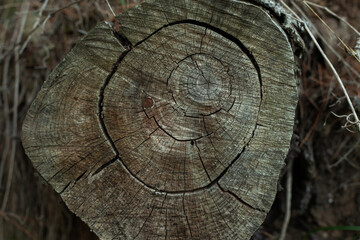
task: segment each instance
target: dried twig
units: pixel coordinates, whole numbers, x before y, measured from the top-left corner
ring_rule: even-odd
[[[32,33],[38,29],[41,25],[45,24],[48,19],[53,16],[59,12],[60,12],[67,8],[76,4],[80,3],[83,0],[78,0],[80,1],[76,1],[69,4],[48,14],[48,16],[38,24],[36,28],[34,28],[30,31],[29,35],[34,34]]]
[[[292,181],[293,179],[292,174],[293,164],[293,160],[292,158],[289,160],[287,172],[286,192],[286,209],[285,216],[282,227],[280,235],[279,240],[284,240],[286,236],[287,229],[290,221],[291,213],[291,209],[292,189]]]
[[[296,20],[298,20],[300,22],[306,22],[309,26],[310,29],[325,43],[329,42],[327,40],[318,30],[312,23],[305,13],[302,10],[295,2],[291,2],[294,7],[301,15],[301,17],[300,17],[288,6],[281,0],[282,3],[286,5],[283,6],[287,6],[287,7],[294,16],[296,16]],[[360,73],[356,70],[348,63],[345,60],[330,44],[327,44],[328,49],[343,63],[345,67],[349,69],[352,73],[356,75],[356,77],[360,79]]]
[[[46,18],[38,23],[36,27],[35,27],[29,32],[27,36],[31,36],[39,27],[44,27],[44,26],[49,19],[53,16],[59,12],[60,12],[65,9],[71,6],[79,3],[84,0],[78,0],[80,1],[76,1],[69,4],[48,14]],[[14,47],[17,47],[15,46],[11,46],[7,48],[8,50],[7,52],[1,55],[0,56],[0,60],[6,56],[10,54],[14,51]],[[21,45],[23,46],[25,44],[20,42],[16,45]],[[29,11],[25,12],[28,13],[28,12]],[[23,48],[25,47],[20,48],[23,49]]]
[[[356,42],[354,49],[358,57],[360,58],[360,33],[359,35]]]
[[[359,148],[358,147],[360,144],[360,138],[345,154],[334,163],[329,166],[329,169],[333,168],[337,166],[345,159],[355,150]]]
[[[22,3],[20,2],[16,3],[10,3],[3,5],[0,6],[0,10],[7,9],[14,7],[16,7]]]
[[[25,25],[27,16],[27,12],[25,11],[29,9],[29,0],[22,4],[22,10],[26,12],[21,18],[19,30],[16,41],[16,46],[14,50],[15,62],[15,79],[13,107],[14,111],[13,113],[12,139],[11,144],[12,142],[10,158],[9,167],[6,185],[6,189],[3,200],[1,210],[4,211],[6,207],[10,192],[12,180],[14,165],[18,139],[17,140],[17,135],[18,127],[17,129],[18,113],[19,96],[20,80],[20,47],[19,43],[20,43],[22,38]]]
[[[109,2],[107,1],[109,0],[106,0],[106,2],[108,6],[114,17],[116,16],[116,15],[113,10]]]
[[[10,127],[9,108],[8,90],[7,86],[8,82],[8,74],[11,57],[8,55],[5,59],[3,67],[2,83],[2,87],[3,105],[4,103],[3,112],[3,116],[5,120],[5,131],[9,131]],[[0,168],[0,186],[2,186],[2,183],[5,166],[6,162],[7,162],[8,152],[10,145],[10,132],[5,132],[4,135],[5,140],[4,143],[4,149],[2,153],[1,163]]]
[[[351,109],[355,121],[351,122],[352,124],[356,124],[358,128],[359,133],[360,131],[360,121],[354,107],[352,103],[345,87],[341,79],[336,70],[329,59],[326,55],[314,36],[306,24],[304,26],[307,32],[311,38],[321,54],[330,67],[334,74],[338,82],[341,87],[349,105]]]
[[[352,185],[355,186],[359,183],[353,181],[356,180],[360,177],[360,172],[358,172],[353,175],[348,177],[345,182],[340,183],[338,187],[333,190],[333,194],[340,190],[348,187]]]
[[[4,30],[7,29],[8,29],[9,23],[8,19],[7,21],[6,19],[3,24],[3,27],[4,31],[1,31],[0,36],[0,40],[3,40],[0,43],[0,57],[3,53],[3,51],[5,47],[5,40],[7,31]]]
[[[336,36],[336,37],[344,47],[348,53],[349,53],[353,56],[354,56],[356,60],[360,63],[360,60],[354,50],[345,43],[332,29],[315,11],[308,3],[307,1],[303,1],[304,3],[318,19],[323,23],[334,36]]]
[[[355,28],[347,21],[342,17],[339,16],[328,8],[324,6],[308,1],[304,1],[308,4],[324,10],[331,14],[333,16],[337,18],[343,22],[347,25],[356,33],[358,34],[356,35],[360,35],[360,32]]]
[[[13,225],[27,236],[29,239],[34,240],[36,239],[31,235],[29,231],[27,230],[20,224],[15,220],[9,217],[9,215],[5,213],[6,212],[0,210],[0,217],[2,218]]]
[[[326,55],[316,39],[313,34],[309,28],[307,23],[302,20],[288,5],[281,0],[279,1],[288,9],[289,9],[296,19],[300,22],[302,22],[306,31],[323,57],[330,67],[336,78],[346,98],[352,112],[352,116],[354,117],[355,121],[351,121],[349,124],[358,126],[357,127],[359,132],[360,132],[360,121],[358,116],[353,105],[345,87],[341,79],[336,70],[329,59]]]
[[[322,114],[322,112],[319,112],[317,115],[315,120],[310,129],[302,141],[299,146],[301,147],[305,146],[304,145],[309,139],[312,133],[316,128],[317,127],[320,120],[320,118]],[[323,106],[322,109],[323,111]]]
[[[40,26],[40,22],[43,12],[45,9],[48,3],[48,0],[45,0],[39,11],[38,17],[37,18],[33,26],[33,30]],[[32,34],[29,34],[27,38],[22,46],[20,50],[20,55],[23,52],[26,47],[32,36]],[[43,29],[45,24],[47,20],[48,19],[45,19],[44,23],[41,25]]]

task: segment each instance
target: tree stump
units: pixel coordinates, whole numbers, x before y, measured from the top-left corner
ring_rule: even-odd
[[[297,99],[294,52],[289,39],[279,23],[265,8],[244,1],[224,0],[150,0],[118,16],[120,30],[116,31],[110,23],[101,23],[76,45],[46,81],[29,111],[23,126],[23,144],[27,154],[40,174],[59,193],[69,209],[81,218],[102,239],[248,239],[262,223],[274,200],[280,171],[289,148],[293,131],[294,115]]]

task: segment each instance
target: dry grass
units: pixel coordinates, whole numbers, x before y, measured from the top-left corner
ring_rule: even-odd
[[[287,239],[300,239],[299,228],[295,223],[301,224],[304,229],[303,234],[317,226],[326,227],[340,225],[355,225],[359,223],[359,211],[356,207],[357,197],[360,193],[356,187],[359,183],[360,155],[359,141],[360,137],[360,124],[358,116],[360,109],[360,62],[356,52],[356,44],[360,36],[358,31],[360,19],[359,11],[360,7],[360,1],[333,1],[329,0],[307,1],[288,0],[287,3],[295,18],[303,22],[305,30],[303,37],[306,43],[306,53],[302,63],[301,93],[297,120],[298,124],[296,131],[299,135],[300,154],[297,156],[295,164],[304,167],[304,170],[295,170],[286,174],[296,174],[298,179],[295,180],[292,203],[300,202],[302,203],[285,209],[285,216],[292,212],[290,228]],[[352,239],[354,233],[336,232],[330,233],[314,233],[314,239]],[[286,224],[282,228],[281,238],[285,239],[284,235]],[[345,198],[349,204],[340,204]],[[328,215],[324,215],[325,209]],[[300,187],[295,185],[305,185]],[[352,190],[354,194],[349,194]],[[289,221],[287,217],[285,223]]]

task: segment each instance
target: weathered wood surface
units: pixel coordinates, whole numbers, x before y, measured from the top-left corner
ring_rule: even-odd
[[[42,177],[54,187],[71,211],[80,216],[101,239],[248,239],[262,223],[274,200],[280,171],[289,146],[293,128],[294,114],[297,98],[293,50],[281,26],[263,8],[242,1],[226,0],[211,1],[205,0],[150,0],[117,17],[121,27],[117,34],[109,23],[101,23],[84,38],[67,56],[46,81],[28,113],[24,123],[22,140],[27,154]]]

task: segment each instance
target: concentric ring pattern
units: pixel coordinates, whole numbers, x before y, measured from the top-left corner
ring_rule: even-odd
[[[297,88],[294,71],[295,62],[290,42],[277,20],[264,8],[239,0],[149,0],[118,16],[120,30],[116,31],[110,23],[101,23],[77,44],[47,79],[24,120],[22,140],[25,150],[38,172],[61,196],[68,208],[83,220],[102,239],[248,239],[262,223],[274,200],[280,171],[289,147],[293,129],[294,114],[297,101]]]
[[[241,152],[244,146],[248,144],[254,132],[261,101],[261,87],[259,75],[250,59],[236,43],[208,28],[189,23],[182,23],[163,28],[129,52],[121,62],[114,77],[110,81],[105,90],[104,99],[104,120],[107,130],[119,153],[120,158],[134,176],[153,189],[168,192],[181,192],[192,191],[209,185],[223,173]],[[144,101],[152,99],[152,106],[144,106]],[[188,39],[192,40],[189,44]]]

